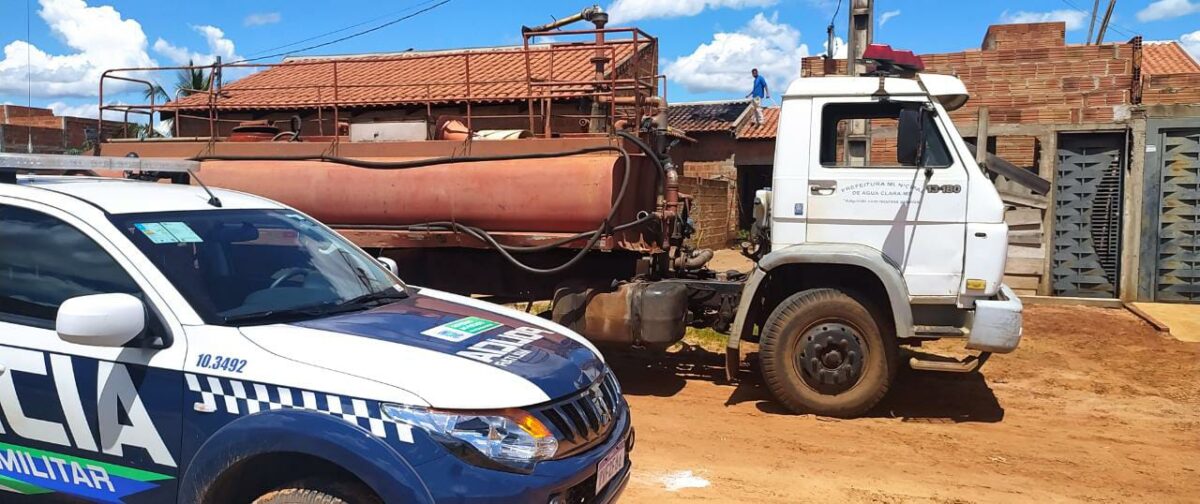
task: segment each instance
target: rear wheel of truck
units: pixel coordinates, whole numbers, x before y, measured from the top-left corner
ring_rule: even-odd
[[[886,394],[898,366],[898,349],[893,335],[881,331],[882,325],[863,302],[840,290],[823,288],[804,291],[788,297],[774,309],[763,328],[760,344],[760,363],[766,384],[778,401],[793,412],[845,418],[861,415],[873,406]]]
[[[319,480],[304,480],[284,485],[261,496],[254,500],[252,504],[378,504],[382,502],[368,489],[359,484],[353,484],[342,482]]]

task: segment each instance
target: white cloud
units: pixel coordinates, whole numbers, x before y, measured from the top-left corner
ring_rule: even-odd
[[[1200,30],[1198,30],[1193,32],[1185,34],[1180,37],[1180,43],[1194,59],[1200,60]]]
[[[207,25],[190,27],[205,39],[207,49],[206,53],[190,50],[186,47],[176,46],[161,38],[156,39],[153,47],[155,51],[165,57],[173,63],[179,65],[184,65],[191,61],[196,65],[207,65],[213,63],[218,56],[227,63],[243,59],[237,55],[234,42],[226,37],[223,31],[215,26]]]
[[[836,35],[834,38],[833,59],[846,59],[848,56],[848,47],[844,39]],[[828,41],[822,43],[822,47],[823,49],[822,54],[826,54],[828,51]]]
[[[1001,16],[1002,23],[1035,23],[1060,21],[1065,22],[1067,30],[1076,30],[1084,27],[1084,23],[1088,18],[1087,13],[1076,10],[1063,9],[1044,12],[1038,12],[1018,11],[1012,14],[1005,10]]]
[[[264,13],[254,13],[249,15],[244,18],[243,23],[246,26],[258,26],[277,23],[281,21],[281,14],[278,12],[266,12]]]
[[[734,9],[767,7],[776,4],[780,0],[616,0],[608,7],[611,23],[626,23],[644,19],[694,16],[708,9],[730,8]]]
[[[37,14],[48,24],[52,34],[75,53],[56,55],[50,54],[21,40],[8,43],[0,60],[0,93],[25,95],[27,71],[31,82],[31,93],[38,97],[78,97],[95,96],[98,92],[99,77],[104,70],[112,68],[154,66],[154,62],[147,53],[147,39],[139,23],[131,19],[123,19],[120,13],[110,6],[89,7],[83,0],[39,0],[41,7]],[[110,86],[106,84],[106,92],[130,90],[131,84],[115,83]]]
[[[1152,2],[1146,7],[1137,13],[1137,19],[1142,22],[1146,22],[1158,20],[1175,18],[1195,13],[1200,12],[1200,2],[1194,3],[1190,0],[1157,0]]]
[[[700,45],[690,54],[676,58],[666,65],[666,74],[692,92],[719,91],[748,93],[752,83],[749,69],[757,68],[774,89],[783,90],[793,78],[800,76],[801,60],[808,55],[808,46],[800,43],[800,33],[790,25],[779,22],[777,13],[768,18],[759,12],[748,24],[737,31],[715,33],[711,41]]]
[[[885,25],[888,21],[897,16],[901,14],[901,10],[893,10],[884,12],[879,16],[878,25],[881,27]]]
[[[61,116],[91,118],[98,118],[98,103],[92,102],[87,102],[75,104],[69,104],[63,101],[56,101],[48,104],[44,107],[52,110],[56,116]],[[106,120],[120,121],[124,120],[125,116],[122,112],[110,110],[106,110],[104,115]],[[136,122],[145,122],[145,116],[138,114],[129,114],[129,120],[131,123]],[[123,102],[109,102],[109,104],[123,104]]]

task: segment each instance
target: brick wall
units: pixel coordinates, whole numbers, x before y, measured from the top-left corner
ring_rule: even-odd
[[[694,177],[724,182],[727,193],[726,198],[727,228],[726,233],[733,236],[737,231],[738,201],[737,170],[734,160],[730,158],[722,161],[685,161],[683,165],[683,176],[688,177]]]
[[[1018,166],[1025,167],[1034,167],[1037,163],[1038,146],[1036,137],[1032,136],[1004,136],[1002,137],[993,137],[995,142],[994,154]]]
[[[692,245],[701,248],[724,248],[735,236],[731,231],[736,225],[736,207],[731,207],[731,199],[730,182],[692,176],[680,177],[680,192],[693,197],[690,217],[694,220],[695,232],[692,237]]]
[[[0,122],[7,122],[15,118],[34,117],[42,117],[53,116],[53,112],[49,109],[41,108],[33,108],[14,105],[0,105]]]
[[[1142,98],[1143,104],[1153,105],[1192,104],[1200,103],[1200,74],[1163,74],[1146,76],[1143,81]]]
[[[56,128],[45,128],[0,124],[0,149],[4,152],[27,152],[31,138],[33,147],[35,153],[56,154],[64,153],[63,140],[63,130]]]
[[[997,25],[990,26],[986,34],[981,49],[988,50],[1030,48],[1061,47],[1065,45],[1065,23],[1061,22]]]
[[[958,76],[963,80],[972,96],[965,106],[951,114],[957,124],[973,124],[977,119],[979,106],[989,106],[990,122],[1000,124],[1052,124],[1106,122],[1114,121],[1114,106],[1130,104],[1133,79],[1133,62],[1134,46],[1130,44],[1108,44],[1097,46],[1075,46],[977,50],[953,53],[922,55],[928,72]],[[821,57],[809,57],[802,62],[802,76],[820,76],[825,75]],[[845,73],[845,60],[838,60],[838,73]]]

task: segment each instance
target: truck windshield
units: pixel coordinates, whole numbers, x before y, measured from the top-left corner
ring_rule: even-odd
[[[253,325],[309,319],[340,312],[364,309],[406,296],[403,286],[374,260],[336,234],[307,217],[290,210],[215,210],[198,212],[171,212],[113,215],[112,220],[176,287],[207,324],[232,326]]]

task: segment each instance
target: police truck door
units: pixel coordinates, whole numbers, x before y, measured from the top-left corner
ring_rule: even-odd
[[[0,198],[0,479],[0,502],[53,502],[82,500],[108,502],[174,502],[179,458],[182,380],[179,373],[185,348],[182,340],[165,349],[150,349],[136,341],[124,347],[93,346],[63,341],[54,329],[58,308],[65,300],[83,295],[125,293],[143,300],[147,310],[145,338],[159,338],[179,333],[170,313],[146,281],[114,244],[80,219],[50,207],[21,200]]]

